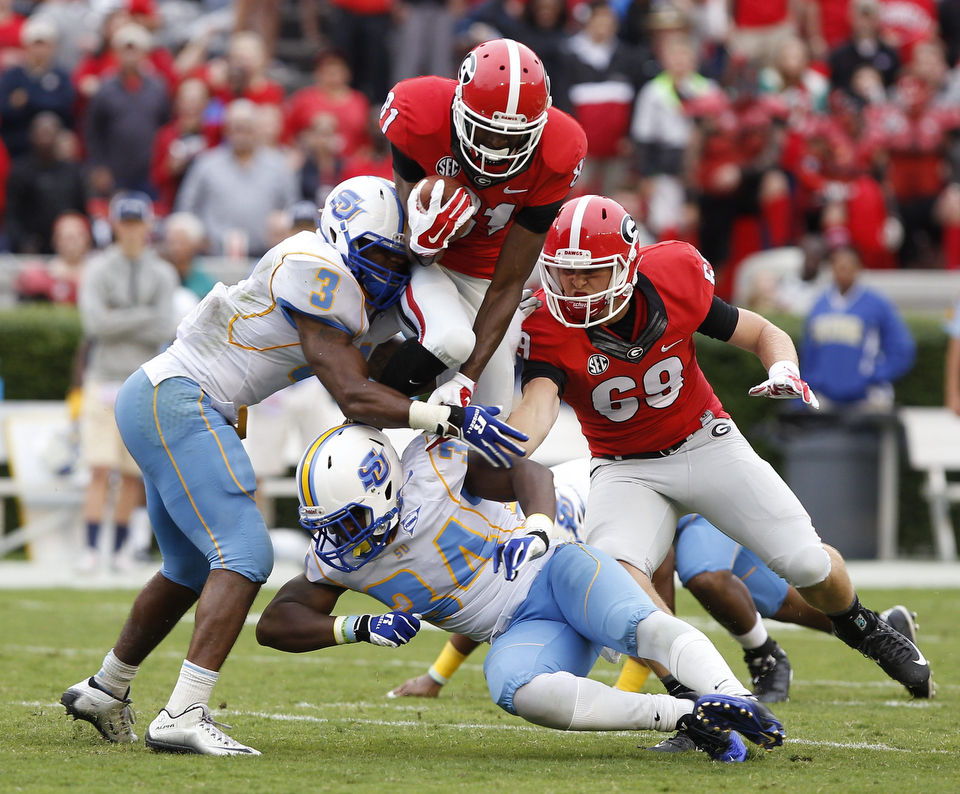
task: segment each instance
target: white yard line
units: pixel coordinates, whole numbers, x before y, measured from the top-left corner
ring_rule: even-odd
[[[228,709],[217,713],[234,717],[252,717],[282,722],[305,722],[317,724],[345,724],[403,728],[421,728],[433,731],[439,728],[460,731],[483,731],[541,732],[548,729],[519,722],[513,723],[480,723],[434,722],[419,720],[396,720],[361,718],[346,716],[331,718],[305,714]],[[953,755],[953,751],[920,747],[910,748],[897,747],[879,743],[822,741],[805,739],[801,737],[788,737],[783,744],[833,748],[847,750],[874,750],[887,753]],[[59,703],[55,704],[38,701],[13,701],[10,705],[28,708],[47,707],[59,707]],[[361,703],[330,703],[317,705],[303,704],[315,708],[341,709],[345,706],[361,707]],[[565,732],[565,739],[576,740],[593,734],[589,732]],[[621,737],[635,736],[637,732],[629,731],[611,731],[604,734]],[[386,705],[367,703],[367,707],[374,705]]]

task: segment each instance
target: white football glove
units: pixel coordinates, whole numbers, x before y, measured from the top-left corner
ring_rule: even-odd
[[[819,401],[807,383],[801,379],[797,365],[790,360],[784,360],[773,363],[768,372],[768,379],[762,383],[749,389],[748,396],[762,396],[777,399],[786,399],[801,398],[804,402],[815,409],[819,409]]]
[[[438,181],[432,189],[429,205],[425,212],[420,209],[418,199],[417,191],[411,191],[407,201],[407,216],[410,229],[409,244],[412,251],[420,256],[433,257],[446,248],[452,238],[469,220],[477,210],[470,194],[464,187],[458,188],[446,203],[442,205],[443,183]]]
[[[428,404],[435,404],[456,405],[464,407],[470,404],[476,385],[474,381],[457,371],[450,380],[436,388],[427,400]]]
[[[534,311],[542,306],[542,300],[536,297],[534,289],[523,289],[518,308],[523,319],[528,318]]]

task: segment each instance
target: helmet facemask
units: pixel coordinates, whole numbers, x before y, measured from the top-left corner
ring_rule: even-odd
[[[507,178],[520,172],[527,166],[538,145],[548,118],[546,110],[533,120],[528,120],[522,115],[510,115],[497,110],[490,118],[470,108],[464,100],[462,94],[462,86],[457,86],[453,104],[453,122],[463,158],[481,174],[490,178],[498,179]],[[493,149],[478,141],[478,133],[505,136],[510,139],[510,145],[500,149]]]
[[[301,506],[299,510],[301,526],[312,532],[317,556],[327,564],[336,569],[345,572],[355,571],[372,558],[380,554],[392,539],[394,530],[398,525],[402,499],[398,497],[394,506],[376,520],[370,507],[356,503],[351,503],[332,513],[325,516],[319,514],[319,508]]]
[[[538,261],[538,269],[550,313],[566,327],[585,328],[604,323],[613,318],[622,308],[633,292],[630,266],[636,255],[636,248],[631,247],[628,260],[619,254],[603,257],[593,257],[590,251],[579,249],[560,249],[552,254],[542,252]],[[561,279],[561,273],[592,272],[611,267],[609,282],[603,289],[591,294],[571,296],[566,295]]]
[[[368,296],[370,305],[376,310],[382,311],[396,303],[401,297],[411,278],[410,273],[394,271],[372,260],[364,254],[377,249],[407,257],[403,234],[396,235],[391,240],[377,234],[369,233],[358,239],[350,242],[348,256],[348,266]]]

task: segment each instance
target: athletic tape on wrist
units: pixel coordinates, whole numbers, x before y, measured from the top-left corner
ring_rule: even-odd
[[[428,676],[436,683],[441,686],[445,685],[449,679],[443,676],[437,672],[435,667],[431,665],[427,672]]]
[[[451,406],[443,405],[433,405],[414,399],[410,404],[408,416],[408,423],[411,428],[423,430],[438,435],[442,435],[447,427],[451,411]]]
[[[351,615],[349,616],[338,616],[335,620],[333,632],[335,641],[339,645],[353,643],[357,642],[355,631],[356,622],[359,616]]]

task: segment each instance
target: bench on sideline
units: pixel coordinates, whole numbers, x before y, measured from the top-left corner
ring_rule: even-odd
[[[947,471],[960,471],[960,418],[946,408],[926,407],[902,407],[898,412],[906,432],[908,458],[911,466],[926,473],[924,493],[930,508],[932,531],[937,556],[940,560],[951,561],[957,559],[956,539],[950,513],[951,503],[960,503],[960,482],[948,482]]]

